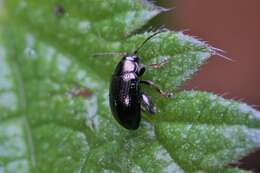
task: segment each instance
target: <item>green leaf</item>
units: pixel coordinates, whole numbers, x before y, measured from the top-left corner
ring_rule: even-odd
[[[113,118],[110,112],[108,101],[108,91],[109,81],[114,68],[121,57],[92,57],[97,53],[118,51],[132,53],[152,32],[133,34],[154,16],[166,10],[145,1],[123,0],[119,1],[113,0],[102,1],[98,0],[90,0],[73,2],[68,0],[43,2],[10,0],[4,2],[5,6],[0,15],[1,24],[0,33],[0,172],[87,172],[230,172],[247,172],[236,168],[229,168],[228,164],[237,161],[260,146],[260,113],[246,104],[224,99],[211,93],[196,91],[177,91],[177,87],[191,77],[212,54],[217,54],[214,48],[180,32],[168,31],[161,33],[149,41],[138,53],[143,64],[152,64],[166,59],[167,63],[158,69],[148,69],[142,79],[151,79],[165,90],[174,92],[174,98],[162,98],[148,88],[142,90],[151,94],[157,107],[157,114],[153,117],[144,114],[140,128],[135,131],[129,131],[121,127]]]

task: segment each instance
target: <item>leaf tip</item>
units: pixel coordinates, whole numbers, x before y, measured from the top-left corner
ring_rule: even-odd
[[[253,115],[254,115],[255,118],[260,120],[260,112],[259,111],[244,103],[241,103],[239,106],[240,111],[245,113],[249,113]]]
[[[162,12],[167,12],[172,10],[175,8],[167,8],[156,5],[152,2],[147,0],[140,0],[142,4],[146,7],[147,7],[151,10],[157,12],[157,14],[161,13]]]

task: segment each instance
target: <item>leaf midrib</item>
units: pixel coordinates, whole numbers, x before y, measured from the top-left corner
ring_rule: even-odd
[[[27,139],[26,140],[29,147],[28,146],[30,158],[32,164],[31,164],[33,168],[36,166],[35,153],[35,149],[33,141],[32,134],[31,126],[28,120],[27,113],[27,104],[26,93],[25,89],[24,84],[22,73],[19,66],[17,62],[17,50],[15,46],[14,49],[14,55],[12,55],[11,60],[12,66],[13,64],[12,72],[14,75],[16,80],[17,81],[13,83],[17,83],[18,93],[17,92],[19,103],[17,110],[22,110],[21,113],[23,113],[19,116],[24,117],[25,123],[24,122]]]

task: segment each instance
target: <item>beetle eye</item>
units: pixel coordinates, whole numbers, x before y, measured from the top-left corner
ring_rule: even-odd
[[[133,57],[135,62],[139,63],[139,57],[135,55]]]
[[[140,64],[138,71],[138,76],[142,76],[143,75],[145,71],[145,67],[141,65]]]

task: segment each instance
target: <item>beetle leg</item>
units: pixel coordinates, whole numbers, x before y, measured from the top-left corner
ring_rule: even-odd
[[[156,110],[155,111],[155,107],[151,99],[147,94],[143,93],[141,93],[141,103],[142,107],[141,107],[143,111],[147,112],[152,115],[155,114]]]
[[[168,60],[164,59],[163,61],[162,59],[159,63],[146,65],[148,66],[155,69],[161,68],[160,67],[168,62]]]
[[[167,97],[171,97],[172,95],[172,93],[165,92],[160,89],[156,84],[153,83],[155,82],[148,80],[142,80],[139,82],[147,85],[148,85],[152,87],[158,92],[159,92],[161,96]]]

